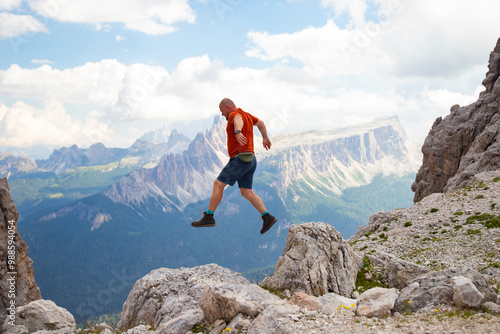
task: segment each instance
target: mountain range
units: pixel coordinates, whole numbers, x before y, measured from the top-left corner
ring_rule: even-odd
[[[9,166],[3,166],[2,172],[8,176],[12,195],[21,214],[19,231],[29,247],[34,263],[36,279],[43,296],[66,308],[77,317],[82,318],[119,310],[133,282],[153,268],[191,266],[214,262],[249,275],[262,275],[279,258],[290,222],[324,221],[333,225],[346,237],[353,235],[358,226],[364,224],[372,212],[410,206],[412,194],[409,188],[419,164],[418,147],[408,141],[397,117],[387,117],[357,126],[338,129],[285,134],[272,137],[273,147],[269,152],[260,147],[261,138],[256,138],[258,166],[253,189],[264,201],[269,211],[279,218],[278,225],[265,235],[259,235],[261,221],[257,212],[232,188],[225,190],[224,198],[216,213],[217,227],[210,229],[195,230],[188,224],[199,217],[198,211],[206,209],[213,181],[227,161],[225,123],[222,118],[216,117],[211,127],[190,141],[176,130],[162,129],[139,138],[129,149],[112,149],[98,143],[86,149],[75,146],[55,150],[48,159],[34,161],[26,157],[17,159],[31,168],[22,172],[13,169],[12,157]],[[118,276],[123,288],[114,289],[104,301],[101,294],[112,291],[106,285]]]

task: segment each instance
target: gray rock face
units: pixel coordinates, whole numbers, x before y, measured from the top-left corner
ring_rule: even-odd
[[[0,181],[0,256],[2,260],[0,263],[0,291],[2,291],[0,299],[0,323],[3,323],[8,313],[7,307],[11,307],[11,302],[15,302],[15,307],[23,306],[33,301],[41,298],[40,291],[35,282],[33,266],[33,262],[28,255],[28,248],[26,244],[21,238],[17,229],[18,216],[19,216],[17,209],[10,195],[7,179],[3,178]]]
[[[39,331],[58,331],[58,333],[72,333],[76,332],[76,323],[74,317],[65,309],[57,306],[53,301],[40,299],[28,304],[17,308],[16,325],[20,326],[19,328],[25,327],[30,334]],[[12,329],[8,323],[8,319],[6,319],[2,329],[5,331]]]
[[[441,117],[436,119],[422,148],[423,155],[423,163],[411,188],[415,193],[414,201],[417,202],[431,193],[442,192],[459,189],[467,186],[469,181],[474,175],[484,171],[492,171],[500,169],[500,81],[496,79],[500,76],[500,38],[494,50],[490,55],[489,64],[489,70],[483,83],[486,88],[480,95],[478,101],[470,105],[463,107],[456,105],[451,108],[451,113],[443,119]]]
[[[126,330],[144,324],[157,328],[168,322],[176,328],[192,327],[203,319],[198,303],[205,286],[216,286],[224,284],[235,284],[246,285],[250,284],[243,276],[228,269],[212,264],[197,267],[174,269],[161,268],[153,271],[135,283],[123,307],[120,320],[116,328]],[[163,329],[167,334],[168,328],[164,325]],[[184,325],[178,322],[183,319],[185,320]]]
[[[308,223],[299,225],[294,225],[290,227],[284,252],[278,261],[273,275],[263,281],[262,285],[274,289],[304,292],[311,295],[320,296],[329,292],[333,292],[346,296],[350,296],[355,287],[356,276],[361,266],[361,260],[333,227],[324,223]]]
[[[446,305],[453,306],[459,297],[455,297],[455,293],[453,285],[453,278],[461,276],[469,279],[475,287],[483,296],[480,304],[487,302],[496,302],[497,297],[494,291],[488,284],[483,276],[476,271],[469,269],[465,270],[461,269],[451,269],[436,272],[434,271],[423,275],[411,281],[409,285],[401,291],[395,305],[394,309],[399,312],[403,312],[406,310],[416,311],[420,309],[429,309],[438,308],[442,305]],[[465,293],[459,298],[463,301],[465,297]]]

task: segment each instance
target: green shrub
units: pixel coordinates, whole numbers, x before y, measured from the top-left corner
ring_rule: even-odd
[[[467,236],[468,235],[472,235],[481,234],[481,231],[478,229],[470,229],[466,231]]]
[[[412,222],[406,222],[404,225],[404,227],[407,227],[412,226]]]
[[[467,220],[466,220],[468,224],[474,223],[478,221],[483,223],[487,228],[500,228],[500,216],[495,216],[490,214],[484,213],[483,214],[477,215],[472,216],[467,218]]]
[[[500,217],[495,217],[491,219],[490,219],[485,222],[485,226],[488,228],[500,228]]]
[[[388,286],[382,282],[382,278],[381,274],[373,274],[371,280],[366,280],[365,274],[372,271],[370,259],[366,255],[363,259],[363,266],[359,271],[357,277],[355,285],[357,290],[361,293],[375,287],[380,287],[387,288]]]

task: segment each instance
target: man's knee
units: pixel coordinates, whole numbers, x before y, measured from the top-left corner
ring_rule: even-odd
[[[247,199],[253,196],[253,192],[252,189],[242,188],[240,188],[241,195],[245,198],[247,198]]]
[[[216,178],[213,185],[214,187],[214,189],[219,189],[223,190],[227,185],[228,184],[224,183],[217,179]]]

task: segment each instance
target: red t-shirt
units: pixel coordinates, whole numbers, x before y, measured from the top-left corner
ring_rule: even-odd
[[[253,127],[259,120],[258,118],[238,108],[230,113],[228,117],[228,121],[226,129],[227,135],[227,141],[228,153],[231,158],[235,156],[241,152],[254,152]],[[241,116],[244,124],[241,133],[245,136],[247,140],[247,144],[243,146],[237,141],[235,133],[234,123],[234,119],[237,114]]]

